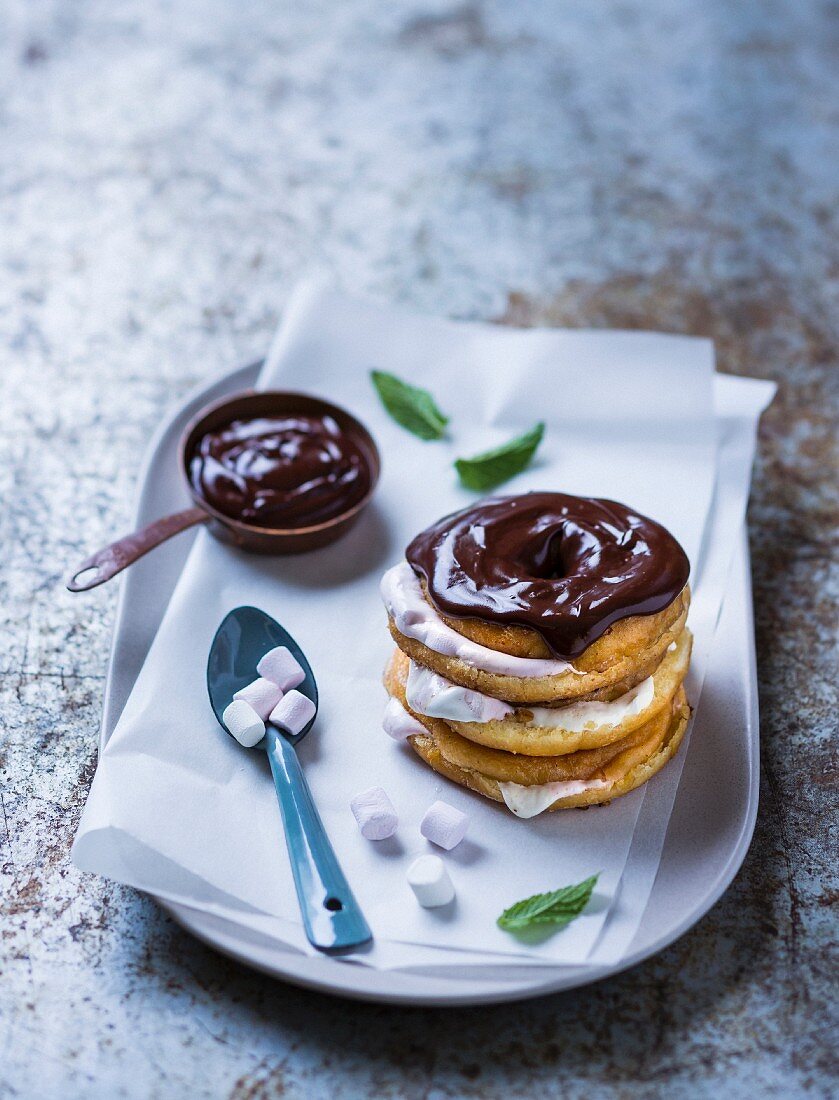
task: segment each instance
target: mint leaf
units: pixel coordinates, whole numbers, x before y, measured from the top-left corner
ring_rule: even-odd
[[[494,449],[472,457],[456,459],[455,464],[461,482],[466,488],[482,492],[490,489],[514,476],[526,468],[543,437],[545,425],[540,422],[527,432]]]
[[[567,886],[551,892],[536,895],[518,902],[505,910],[497,920],[498,925],[505,930],[514,931],[540,925],[552,924],[558,929],[564,927],[581,913],[589,901],[599,876],[594,875],[575,885]]]
[[[386,410],[396,422],[423,440],[434,440],[442,437],[449,418],[443,415],[437,407],[433,398],[428,391],[410,385],[391,374],[375,370],[370,372],[372,381]]]

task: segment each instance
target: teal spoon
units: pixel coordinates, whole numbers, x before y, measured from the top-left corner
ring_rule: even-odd
[[[294,881],[307,938],[315,948],[326,953],[340,953],[356,948],[372,940],[372,934],[342,871],[318,813],[294,747],[310,730],[317,715],[295,736],[272,724],[266,724],[266,734],[256,747],[267,752],[275,784]],[[223,729],[222,715],[236,691],[257,678],[256,665],[265,652],[277,646],[287,646],[307,675],[296,689],[309,697],[317,709],[318,695],[314,674],[301,648],[282,626],[258,608],[245,606],[234,609],[223,619],[211,646],[207,668],[207,684],[212,710]]]

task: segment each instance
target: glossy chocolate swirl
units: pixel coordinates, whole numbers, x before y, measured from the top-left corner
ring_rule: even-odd
[[[365,497],[371,485],[371,474],[367,458],[355,438],[343,431],[331,416],[294,415],[236,420],[199,438],[189,462],[189,473],[194,490],[221,514],[260,527],[287,530],[315,526],[346,512]]]
[[[489,499],[444,518],[415,537],[405,553],[414,571],[426,582],[428,598],[443,615],[527,627],[539,633],[555,656],[568,659],[579,655],[616,621],[632,616],[661,612],[679,595],[688,580],[689,562],[681,546],[663,526],[614,501],[547,492],[535,492],[518,496]]]

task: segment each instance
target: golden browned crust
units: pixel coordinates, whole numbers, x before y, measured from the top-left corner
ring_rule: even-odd
[[[528,756],[479,745],[461,736],[448,722],[416,713],[408,704],[405,695],[404,684],[391,663],[385,678],[386,689],[428,731],[441,755],[449,763],[469,771],[476,771],[499,782],[512,782],[527,786],[572,780],[587,780],[605,777],[610,765],[618,759],[635,762],[629,750],[663,740],[670,725],[674,711],[686,701],[682,690],[647,722],[625,737],[606,746],[557,756]]]
[[[653,615],[636,615],[617,621],[604,634],[585,649],[583,653],[573,659],[574,667],[583,672],[600,672],[611,666],[617,656],[631,652],[642,652],[673,625],[690,604],[690,590],[688,586],[663,610]],[[504,625],[476,618],[453,618],[445,616],[435,608],[445,623],[457,632],[480,645],[514,656],[536,659],[556,659],[543,639],[535,630],[515,625]],[[421,582],[424,598],[432,605],[425,581]]]
[[[398,647],[412,659],[438,673],[451,682],[518,705],[526,704],[558,706],[571,701],[615,698],[653,673],[660,663],[669,645],[677,639],[684,628],[690,595],[686,589],[672,606],[678,606],[678,613],[657,636],[650,637],[648,632],[646,647],[640,650],[635,648],[635,631],[631,624],[658,617],[635,617],[615,626],[630,624],[626,631],[627,648],[619,648],[614,635],[608,647],[609,661],[604,657],[594,666],[583,670],[582,663],[592,649],[608,639],[606,634],[575,662],[575,668],[552,675],[532,677],[520,677],[488,672],[467,664],[458,658],[438,653],[416,640],[403,635],[389,617],[390,631]]]
[[[627,717],[617,725],[590,726],[582,730],[569,730],[558,727],[531,726],[532,712],[526,707],[520,707],[507,717],[484,722],[459,722],[446,719],[449,727],[472,742],[505,752],[547,757],[564,755],[612,744],[625,738],[670,705],[687,672],[689,664],[692,641],[691,633],[686,628],[678,638],[672,651],[667,651],[653,675],[654,697],[647,708],[637,714]],[[409,670],[409,658],[397,648],[393,654],[385,674],[385,684],[391,694],[403,698]],[[557,720],[561,718],[562,709],[556,711]]]
[[[619,756],[603,771],[615,773],[615,777],[608,787],[592,789],[559,799],[549,807],[550,811],[602,804],[629,792],[646,782],[661,769],[676,752],[684,736],[691,710],[685,702],[680,702],[673,714],[663,739],[654,739],[628,750],[625,759]],[[497,780],[477,770],[465,768],[452,763],[444,757],[434,737],[430,735],[409,737],[409,742],[414,751],[439,774],[494,801],[503,802],[503,796]]]

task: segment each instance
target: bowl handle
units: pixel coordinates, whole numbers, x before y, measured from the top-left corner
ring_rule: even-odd
[[[83,592],[103,584],[162,542],[190,527],[209,520],[210,516],[203,508],[193,507],[158,520],[100,550],[83,561],[66,581],[66,588],[72,592]]]

